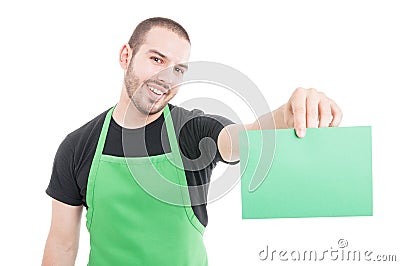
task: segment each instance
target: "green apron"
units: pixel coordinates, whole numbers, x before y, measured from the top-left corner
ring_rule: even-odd
[[[168,105],[164,109],[163,114],[165,118],[171,153],[147,157],[118,157],[102,154],[102,153],[114,107],[109,110],[104,121],[89,174],[86,197],[88,209],[86,216],[86,226],[90,234],[90,252],[88,265],[105,265],[109,266],[138,265],[150,266],[152,265],[195,266],[208,264],[206,252],[203,241],[204,226],[199,222],[191,207],[184,204],[180,206],[166,203],[152,196],[142,189],[133,176],[130,169],[135,168],[134,172],[144,173],[146,178],[155,173],[147,169],[154,167],[163,176],[178,184],[187,185],[181,157]]]

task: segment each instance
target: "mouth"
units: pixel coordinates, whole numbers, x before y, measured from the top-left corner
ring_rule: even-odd
[[[162,91],[158,89],[153,87],[154,86],[148,86],[149,90],[158,95],[162,95],[165,93],[163,92]]]
[[[160,100],[166,93],[167,95],[168,90],[164,87],[153,83],[147,84],[146,85],[146,86],[149,92],[149,95],[155,100]]]

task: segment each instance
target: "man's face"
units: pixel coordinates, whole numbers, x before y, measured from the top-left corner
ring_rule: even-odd
[[[188,61],[190,53],[190,43],[175,33],[165,28],[155,27],[148,32],[144,42],[130,62],[124,78],[127,93],[133,104],[139,111],[145,114],[154,114],[162,110],[165,106],[176,94],[178,90],[177,84],[182,80],[182,76],[188,67],[184,63]]]

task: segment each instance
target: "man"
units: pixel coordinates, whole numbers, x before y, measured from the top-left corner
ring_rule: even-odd
[[[336,126],[341,122],[342,113],[336,103],[317,90],[297,88],[288,102],[270,114],[265,114],[252,124],[238,125],[223,117],[207,115],[198,110],[189,111],[168,103],[176,94],[179,88],[177,84],[186,70],[190,52],[190,39],[184,28],[174,21],[164,18],[152,18],[139,23],[128,43],[121,48],[119,62],[125,74],[120,99],[116,105],[68,135],[61,144],[55,157],[50,183],[46,191],[52,198],[52,220],[43,258],[43,265],[73,265],[77,254],[80,223],[83,206],[87,207],[86,224],[90,234],[91,251],[89,257],[89,265],[207,265],[207,257],[202,238],[203,231],[207,223],[206,203],[189,206],[167,203],[147,193],[137,181],[142,178],[147,179],[156,178],[157,173],[167,179],[184,186],[207,185],[212,171],[218,161],[233,163],[239,160],[238,135],[240,130],[284,128],[294,127],[299,137],[304,137],[306,127],[319,127]],[[210,163],[199,169],[191,168],[190,160],[204,155],[199,151],[199,142],[206,137],[213,139],[217,146],[217,151],[213,153],[210,147],[203,147],[206,155],[211,158]],[[190,199],[206,197],[204,191],[189,190]],[[123,144],[125,135],[129,145]]]

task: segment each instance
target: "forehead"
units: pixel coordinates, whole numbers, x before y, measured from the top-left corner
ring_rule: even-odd
[[[186,62],[189,60],[190,50],[190,45],[188,41],[182,37],[167,28],[156,27],[147,32],[145,40],[140,49],[139,52],[146,53],[151,50],[155,50],[161,53],[171,60],[177,63],[182,62]]]

